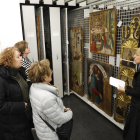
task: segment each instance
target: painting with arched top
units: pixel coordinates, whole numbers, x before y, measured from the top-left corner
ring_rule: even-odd
[[[87,59],[87,89],[88,93],[87,96],[88,100],[92,102],[102,110],[110,116],[111,116],[111,107],[112,91],[112,87],[109,83],[109,78],[112,74],[112,66],[106,63],[105,63],[88,58]]]

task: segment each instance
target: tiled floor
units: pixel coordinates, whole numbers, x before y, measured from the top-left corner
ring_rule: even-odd
[[[83,101],[76,96],[77,95],[72,94],[72,95],[63,97],[63,101],[65,106],[71,108],[73,112],[74,116],[73,115],[74,121],[73,129],[72,131],[71,140],[123,140],[122,135],[122,130],[120,129],[104,117],[88,105]]]

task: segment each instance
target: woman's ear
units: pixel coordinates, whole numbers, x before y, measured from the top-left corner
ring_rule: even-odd
[[[48,81],[48,76],[46,74],[44,77],[44,81]]]

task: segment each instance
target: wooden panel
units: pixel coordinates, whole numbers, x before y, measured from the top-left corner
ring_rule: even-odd
[[[39,16],[36,16],[37,30],[37,34],[38,46],[38,50],[39,62],[41,59],[41,51],[40,38],[40,34],[39,21]]]
[[[84,95],[83,88],[83,32],[81,27],[74,27],[70,28],[70,46],[71,52],[70,56],[71,60],[71,67],[70,65],[71,73],[71,77],[70,75],[71,81],[71,89],[75,91],[77,93],[82,96]]]

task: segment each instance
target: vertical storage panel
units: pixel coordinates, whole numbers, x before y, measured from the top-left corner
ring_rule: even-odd
[[[63,97],[63,88],[62,71],[62,59],[61,42],[61,37],[60,20],[60,8],[56,7],[51,7],[49,8],[50,16],[50,21],[51,39],[52,55],[53,67],[54,83],[54,85],[58,87],[59,89],[59,96],[62,97]]]
[[[34,6],[22,6],[23,17],[24,31],[25,39],[28,43],[28,45],[30,48],[31,52],[28,56],[31,61],[38,61],[38,56],[37,43],[36,28],[35,15],[35,11]]]

